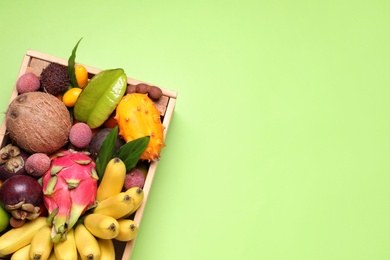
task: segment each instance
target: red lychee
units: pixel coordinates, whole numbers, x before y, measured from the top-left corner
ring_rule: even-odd
[[[70,131],[69,138],[71,144],[78,148],[86,148],[89,144],[92,138],[92,130],[86,123],[80,122],[73,125]]]
[[[126,175],[125,178],[124,187],[126,190],[132,188],[132,187],[136,187],[143,188],[145,181],[145,176],[142,171],[136,168],[132,168]]]
[[[28,93],[26,92],[31,92],[39,90],[40,86],[40,81],[39,77],[35,74],[31,72],[27,72],[19,77],[16,84],[16,88],[19,94]]]
[[[51,160],[48,155],[47,155],[43,153],[34,153],[28,157],[25,163],[25,169],[28,174],[34,177],[39,177],[43,176],[45,172],[49,169],[51,164]]]

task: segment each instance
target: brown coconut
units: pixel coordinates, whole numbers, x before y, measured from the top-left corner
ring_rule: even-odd
[[[47,154],[53,153],[63,146],[68,142],[69,133],[71,128],[71,118],[68,110],[64,103],[51,94],[40,92],[29,92],[17,96],[9,105],[5,116],[7,131],[11,139],[21,148],[30,153],[37,153],[39,152]]]

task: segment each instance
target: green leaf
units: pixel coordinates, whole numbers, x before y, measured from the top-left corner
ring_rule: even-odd
[[[147,147],[147,146],[149,142],[150,138],[149,136],[145,136],[128,142],[120,147],[120,148],[117,153],[115,153],[114,157],[118,157],[119,158],[123,161],[126,166],[126,170],[128,171],[135,166],[139,160],[140,157]]]
[[[108,163],[112,158],[114,151],[116,141],[118,133],[118,126],[115,126],[106,137],[103,142],[99,151],[98,156],[96,160],[96,170],[99,178],[99,182],[100,182],[104,174],[105,169]]]
[[[79,44],[82,39],[81,37],[80,39],[75,46],[72,51],[72,53],[68,60],[68,65],[67,70],[70,77],[70,82],[73,87],[79,87],[76,79],[75,70],[75,64],[76,52]]]

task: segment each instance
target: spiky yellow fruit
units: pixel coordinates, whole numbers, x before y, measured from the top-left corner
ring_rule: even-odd
[[[150,140],[148,145],[144,152],[139,159],[153,161],[158,160],[162,149],[165,145],[163,132],[165,127],[162,125],[160,117],[161,113],[157,108],[152,100],[148,96],[147,94],[133,93],[124,96],[119,103],[116,109],[116,114],[115,119],[118,121],[119,133],[123,138],[127,142],[146,136],[150,136]]]

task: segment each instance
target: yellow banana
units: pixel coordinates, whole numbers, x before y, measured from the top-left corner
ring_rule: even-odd
[[[14,228],[8,231],[0,237],[0,258],[11,254],[25,246],[31,243],[32,238],[38,231],[42,227],[46,225],[46,217],[39,217],[33,220],[28,221],[22,226],[18,228]]]
[[[63,260],[78,259],[78,254],[75,241],[74,233],[74,229],[73,228],[67,231],[66,239],[57,243],[54,243],[54,249],[55,255],[57,260]]]
[[[101,182],[98,187],[97,192],[96,200],[101,201],[109,197],[116,195],[122,191],[125,179],[126,171],[126,167],[123,161],[119,158],[114,158],[109,161],[107,165],[103,176]]]
[[[84,219],[84,224],[87,229],[95,236],[99,238],[106,239],[111,239],[117,236],[119,232],[119,226],[118,221],[114,218],[106,215],[94,213],[87,215]]]
[[[93,212],[96,213],[102,214],[113,217],[113,218],[118,219],[130,213],[134,207],[134,200],[131,196],[124,192],[120,192],[120,193],[103,200],[99,202],[98,203],[97,207],[95,207]]]
[[[101,259],[108,260],[115,260],[115,250],[113,242],[111,239],[105,239],[97,238],[98,243],[99,243],[101,254]]]
[[[129,195],[134,201],[134,206],[132,210],[127,214],[123,217],[126,218],[133,214],[141,205],[143,201],[144,197],[144,192],[142,188],[137,187],[133,187],[129,189],[124,192]]]
[[[29,259],[29,256],[30,244],[27,245],[19,249],[13,253],[10,259],[11,260],[24,260]]]
[[[117,240],[126,242],[131,240],[135,238],[138,233],[139,228],[138,227],[137,223],[130,219],[120,219],[119,221],[118,219],[119,227],[119,232],[117,236],[114,238]]]
[[[75,239],[76,245],[79,255],[82,260],[99,259],[101,258],[100,248],[98,243],[96,239],[84,225],[85,224],[78,224],[75,229]]]
[[[29,254],[30,259],[35,259],[46,260],[48,259],[53,248],[53,243],[51,237],[52,228],[50,226],[46,225],[45,225],[36,233],[32,239]]]
[[[56,258],[54,249],[53,249],[50,254],[48,260],[57,260],[57,258]]]

